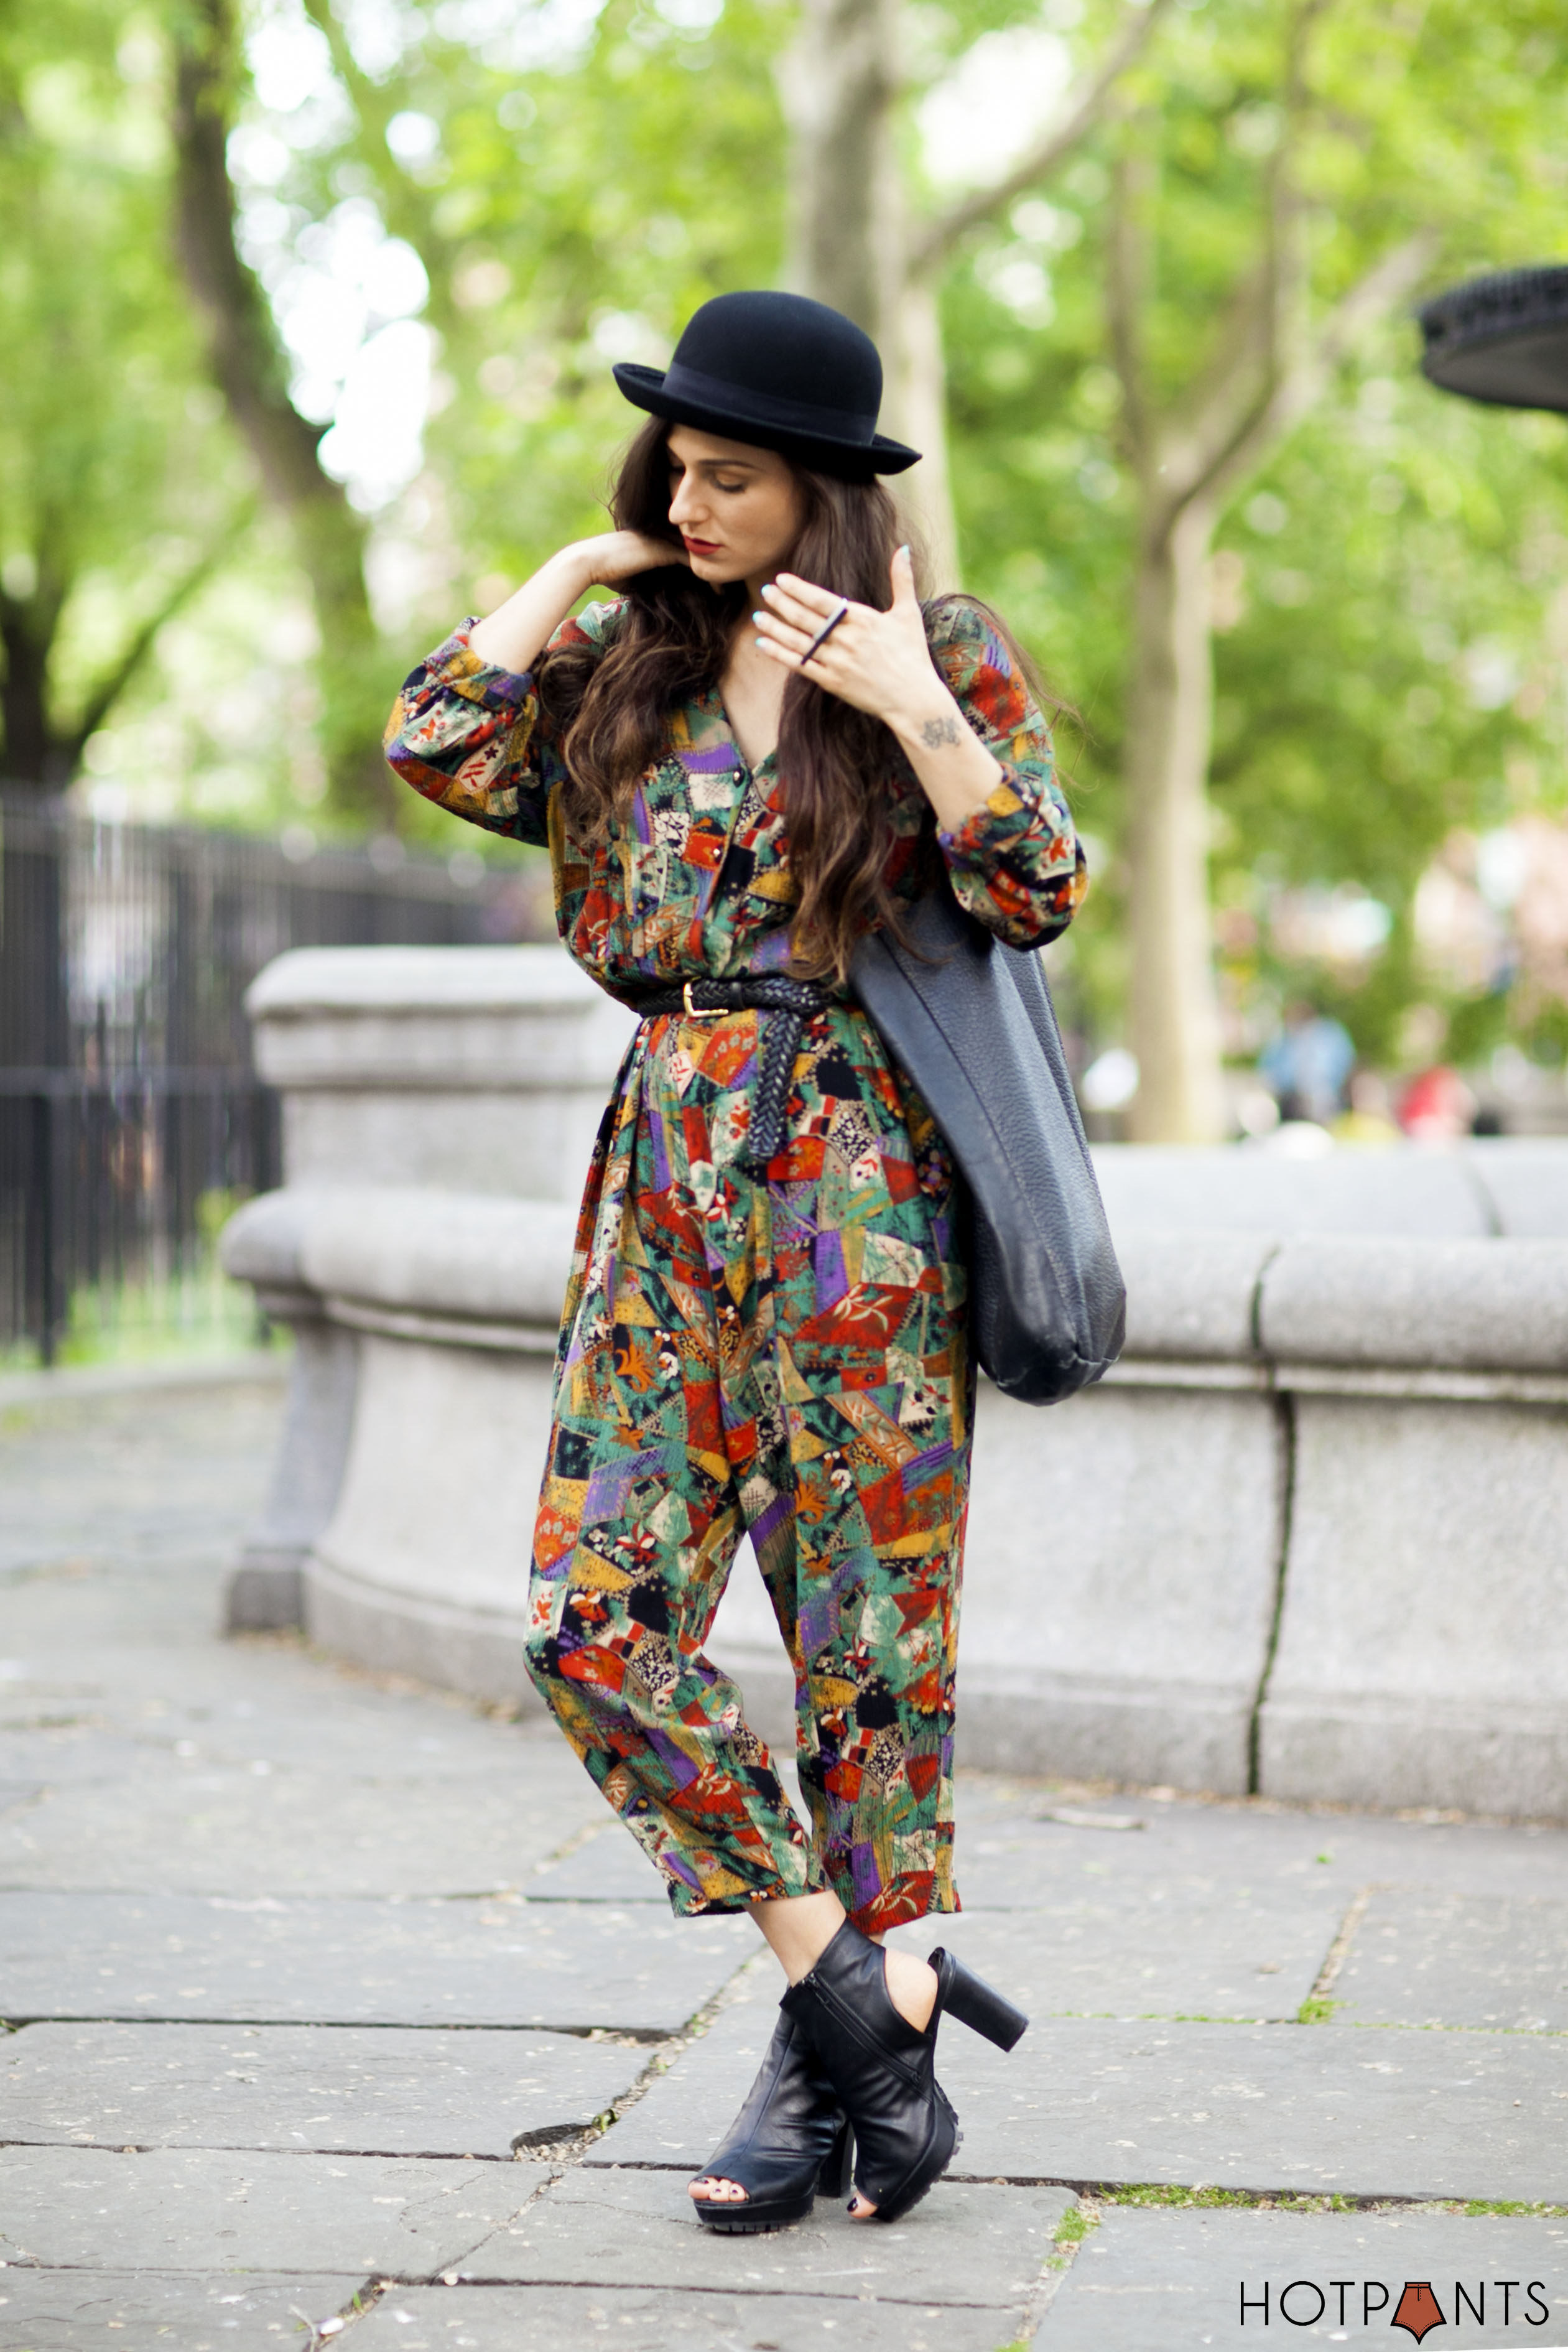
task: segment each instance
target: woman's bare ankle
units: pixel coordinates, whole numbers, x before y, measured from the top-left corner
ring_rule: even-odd
[[[938,1987],[936,1973],[927,1963],[897,1950],[884,1952],[884,1964],[889,1998],[901,2016],[918,2032],[925,2032],[934,2012]]]
[[[826,1889],[804,1895],[774,1899],[753,1906],[758,1924],[792,1985],[799,1982],[809,1973],[839,1930],[847,1916],[837,1895]]]

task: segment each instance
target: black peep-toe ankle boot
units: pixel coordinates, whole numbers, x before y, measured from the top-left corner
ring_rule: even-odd
[[[850,2179],[852,2134],[844,2111],[808,2036],[786,2015],[781,2015],[758,2076],[723,2146],[698,2177],[729,2179],[747,2190],[744,2202],[694,2199],[695,2212],[707,2226],[722,2233],[753,2233],[804,2219],[810,2213],[817,2190],[835,2198],[844,2194]]]
[[[935,2053],[940,2019],[946,2011],[1002,2048],[1010,2050],[1027,2028],[1029,2019],[940,1947],[929,1956],[939,1982],[936,2003],[926,2029],[918,2032],[896,2009],[887,1990],[883,1951],[846,1920],[808,1976],[789,1990],[782,2005],[809,2035],[852,2125],[856,2142],[855,2187],[876,2209],[876,2219],[894,2221],[918,2201],[947,2168],[960,2138],[956,2114],[934,2074]]]

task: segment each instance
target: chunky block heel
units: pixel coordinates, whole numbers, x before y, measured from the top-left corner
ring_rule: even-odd
[[[938,2010],[958,2020],[1001,2049],[1010,2052],[1029,2027],[1029,2017],[941,1947],[930,1953],[928,1963],[938,1976]]]
[[[854,2133],[855,2185],[883,2221],[895,2221],[927,2193],[946,2169],[962,2138],[956,2114],[934,2074],[937,2027],[947,2011],[1006,2051],[1013,2047],[1029,2026],[1024,2014],[940,1947],[929,1956],[938,1987],[930,2021],[919,2031],[896,2009],[887,1990],[884,1953],[846,1920],[806,1978],[790,1988],[781,2007],[810,2041]]]
[[[883,2221],[894,2221],[925,2196],[948,2167],[957,2142],[957,2118],[933,2073],[939,2006],[925,2031],[915,2028],[899,2012],[887,1991],[883,1951],[846,1920],[807,1977],[789,1988],[782,2008],[810,2038],[854,2131],[854,2184]]]

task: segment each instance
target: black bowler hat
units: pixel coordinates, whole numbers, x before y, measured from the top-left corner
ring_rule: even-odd
[[[702,306],[687,323],[666,372],[625,362],[612,369],[619,388],[632,404],[654,415],[740,441],[779,450],[819,470],[854,478],[902,471],[917,461],[920,453],[874,431],[883,381],[880,360],[871,338],[840,312],[803,296],[768,291],[745,291],[718,296]]]

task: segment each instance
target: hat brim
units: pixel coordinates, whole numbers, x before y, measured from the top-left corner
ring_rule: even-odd
[[[762,423],[740,411],[665,393],[664,371],[625,362],[613,366],[612,373],[620,392],[635,406],[671,422],[685,423],[751,446],[775,449],[818,469],[852,478],[903,472],[920,460],[920,452],[878,433],[868,441],[790,431]]]

